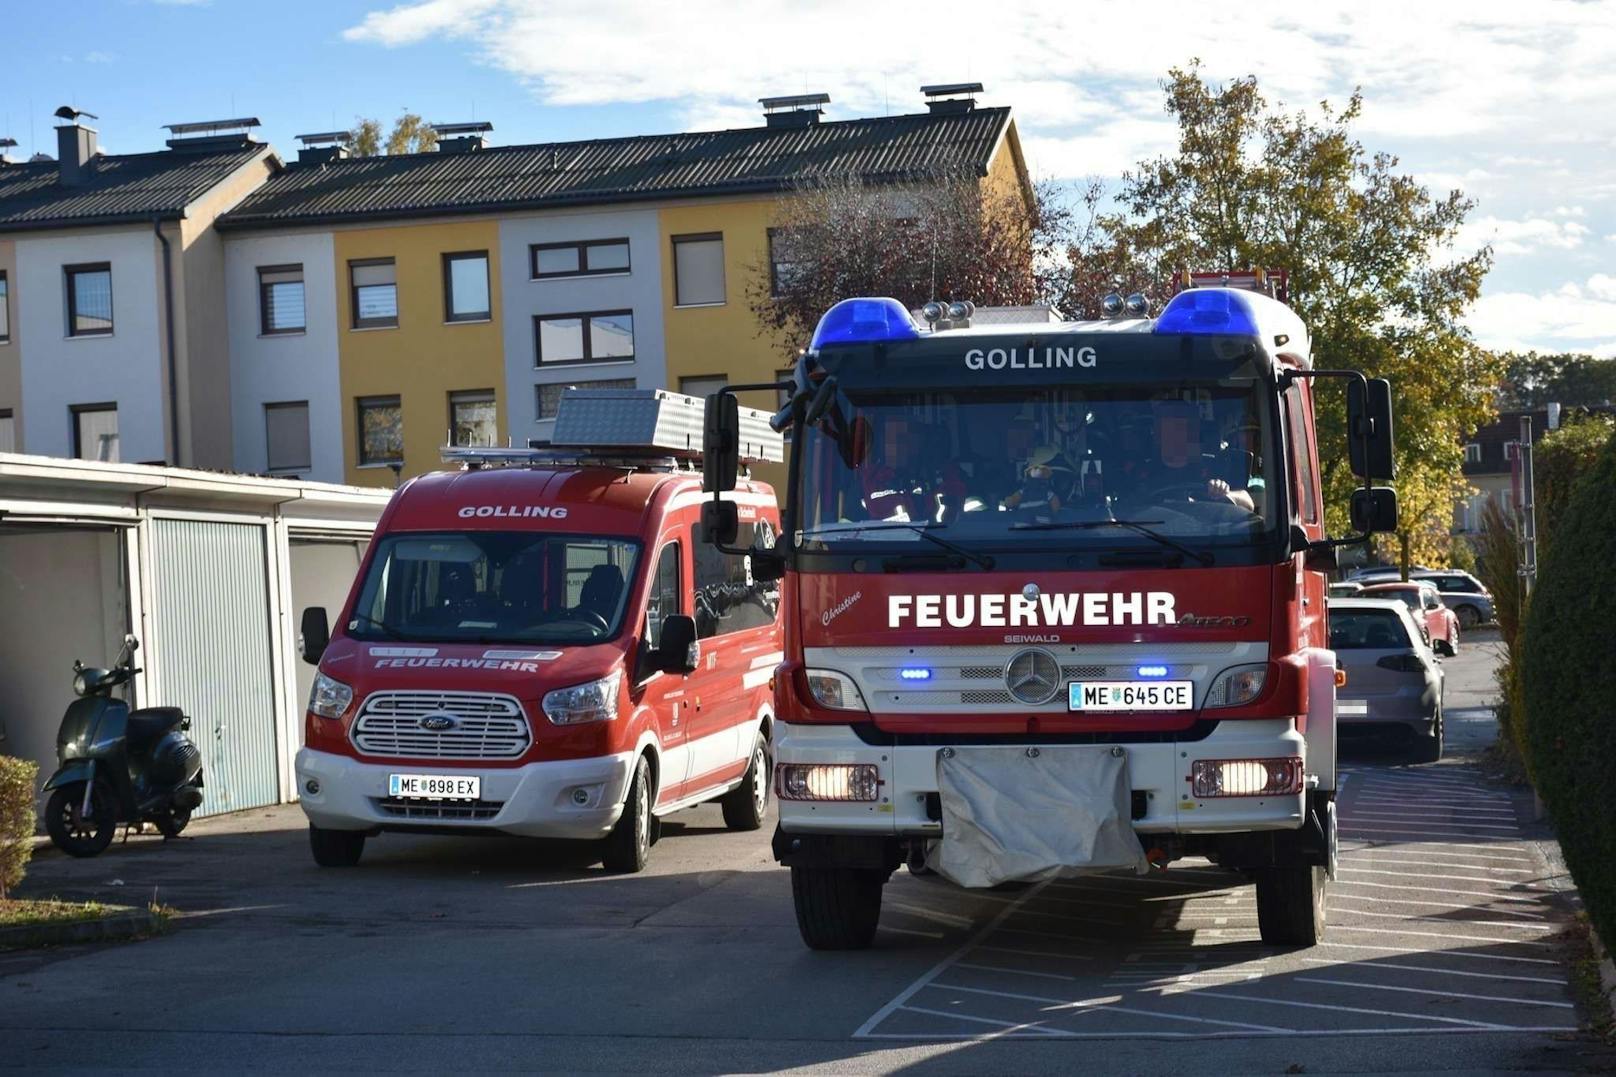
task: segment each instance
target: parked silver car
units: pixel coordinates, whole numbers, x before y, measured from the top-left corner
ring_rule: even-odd
[[[1434,762],[1441,758],[1443,743],[1442,709],[1444,676],[1441,663],[1424,639],[1405,603],[1393,600],[1343,598],[1328,600],[1330,642],[1339,668],[1346,673],[1346,684],[1337,691],[1338,732],[1343,739],[1356,735],[1389,734],[1408,739],[1410,762]]]
[[[1493,599],[1487,588],[1472,574],[1458,570],[1433,569],[1411,572],[1411,578],[1432,583],[1437,589],[1442,600],[1457,616],[1461,628],[1467,630],[1479,624],[1491,623],[1496,619]]]

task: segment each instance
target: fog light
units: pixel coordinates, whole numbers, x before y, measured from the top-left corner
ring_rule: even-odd
[[[881,783],[877,766],[870,764],[780,764],[777,768],[776,792],[780,799],[795,801],[873,802],[877,800]]]
[[[306,780],[304,788],[307,794],[313,796],[319,794],[321,787],[319,781],[313,778]]]
[[[587,806],[591,799],[590,791],[584,787],[577,787],[572,791],[571,798],[574,804],[580,806]]]
[[[1302,758],[1294,757],[1235,760],[1197,760],[1192,764],[1192,794],[1198,798],[1259,796],[1296,794],[1302,788],[1304,771]]]

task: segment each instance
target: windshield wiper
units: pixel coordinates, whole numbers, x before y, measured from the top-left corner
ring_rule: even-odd
[[[895,530],[900,529],[909,531],[956,555],[976,564],[986,570],[991,570],[996,562],[991,556],[970,549],[935,535],[929,530],[934,524],[918,521],[882,521],[869,524],[821,529],[805,534],[805,538],[824,538],[826,534],[853,534],[863,531]]]
[[[390,638],[396,640],[402,640],[406,638],[399,629],[364,614],[355,612],[352,616],[352,620],[361,621],[376,628]]]
[[[1208,552],[1194,550],[1146,526],[1163,523],[1158,520],[1136,521],[1107,519],[1102,520],[1030,522],[1012,525],[1010,530],[1087,530],[1108,527],[1119,527],[1126,528],[1153,540],[1163,546],[1175,550],[1205,566],[1213,565],[1214,556]]]

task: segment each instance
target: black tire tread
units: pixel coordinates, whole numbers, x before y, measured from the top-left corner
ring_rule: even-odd
[[[74,857],[85,858],[97,856],[111,844],[116,834],[116,811],[109,792],[102,786],[99,792],[92,794],[92,808],[95,812],[98,824],[96,837],[86,843],[78,843],[68,835],[61,821],[62,808],[73,799],[83,798],[83,782],[57,788],[47,802],[46,813],[47,832],[56,847]]]
[[[1315,896],[1315,886],[1321,890],[1328,884],[1326,870],[1323,866],[1294,861],[1256,870],[1256,893],[1259,929],[1262,941],[1269,945],[1310,947],[1322,941],[1325,926],[1322,894]]]
[[[757,759],[757,746],[755,746],[753,755],[739,785],[719,799],[722,815],[727,828],[732,831],[743,832],[755,831],[761,828],[767,815],[769,786],[765,784],[765,796],[762,812],[758,810],[752,795]],[[767,745],[759,735],[759,743],[763,748],[763,761],[767,767],[769,758]]]
[[[883,873],[869,869],[792,866],[791,873],[793,898],[800,934],[805,944],[813,950],[855,950],[869,948],[878,926],[884,880]]]
[[[637,840],[635,814],[639,800],[636,791],[641,782],[646,785],[646,803],[651,804],[654,800],[654,791],[650,789],[650,766],[643,754],[637,761],[625,799],[625,811],[602,844],[602,863],[607,870],[616,873],[631,874],[643,871],[648,859],[649,840],[643,849]]]
[[[352,867],[357,865],[362,855],[367,836],[364,831],[345,831],[320,828],[311,823],[309,829],[310,847],[314,859],[319,866],[331,868]]]

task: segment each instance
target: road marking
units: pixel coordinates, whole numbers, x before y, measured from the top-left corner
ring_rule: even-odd
[[[1496,1030],[1513,1030],[1512,1026],[1425,1014],[1414,1014],[1376,1009],[1344,1006],[1231,994],[1218,991],[1203,990],[1196,993],[1198,997],[1219,998],[1249,1003],[1253,1003],[1397,1017],[1417,1021],[1432,1021],[1441,1023]]]
[[[1441,886],[1418,886],[1356,881],[1341,879],[1332,880],[1336,886],[1354,886],[1452,894],[1485,897],[1498,901],[1528,903],[1536,905],[1541,904],[1538,898],[1517,896],[1496,891],[1482,891],[1455,889]],[[1358,873],[1362,873],[1362,869],[1339,869]],[[1404,873],[1387,872],[1382,874],[1400,875]],[[1551,892],[1544,891],[1545,896]],[[1402,899],[1387,899],[1395,901]]]
[[[1068,960],[1072,959],[1085,960],[1096,960],[1095,955],[1087,954],[1058,954],[1047,951],[1037,951],[981,944],[976,948],[981,950],[1050,959]]]
[[[1541,921],[1544,914],[1540,913],[1500,908],[1479,908],[1473,904],[1405,899],[1375,895],[1359,895],[1335,893],[1331,900],[1340,899],[1371,901],[1383,903],[1406,904],[1449,909],[1474,909],[1478,911],[1488,911],[1503,915],[1522,917]]]
[[[1502,1030],[1490,1027],[1474,1028],[1408,1028],[1314,1029],[1276,1032],[1248,1031],[1213,1032],[1176,1032],[1159,1030],[1119,1032],[1064,1032],[1061,1037],[1071,1040],[1194,1040],[1272,1038],[1330,1038],[1348,1036],[1405,1036],[1498,1035],[1500,1031],[1518,1033],[1578,1033],[1580,1026],[1542,1026],[1505,1026]],[[974,1042],[1000,1038],[1011,1039],[1022,1038],[1019,1033],[988,1035],[965,1033],[873,1033],[863,1038],[871,1040],[912,1041],[916,1040]],[[1046,1030],[1032,1028],[1032,1033]],[[936,1011],[920,1010],[929,1014]]]
[[[878,926],[878,930],[893,933],[940,940],[948,937],[942,932],[936,932],[898,928],[882,924]]]
[[[1574,1004],[1570,1003],[1502,996],[1489,996],[1442,990],[1425,989],[1300,976],[1294,979],[1299,983],[1315,983],[1353,988],[1469,999],[1479,1001],[1498,1002],[1521,1005],[1533,1005],[1567,1009],[1575,1009]]]
[[[1380,819],[1405,820],[1409,817],[1405,813],[1371,813],[1352,811],[1344,814],[1343,822],[1364,820],[1369,824],[1363,829],[1381,829],[1375,822]],[[1521,832],[1518,826],[1493,823],[1468,823],[1444,820],[1442,825],[1462,828],[1466,830],[1479,830]]]
[[[1059,1037],[1071,1035],[1064,1031],[1046,1027],[1040,1022],[1018,1024],[964,1014],[933,1010],[926,1008],[906,1005],[899,1008],[906,1012],[918,1013],[957,1020],[1000,1026],[1005,1031],[995,1035],[1001,1036],[1014,1032],[1032,1032],[1046,1036]],[[994,1035],[970,1037],[974,1039],[997,1038]],[[913,1038],[927,1038],[922,1035]]]
[[[1392,842],[1376,839],[1351,847],[1345,851],[1350,854],[1401,851],[1417,852],[1414,847],[1433,847],[1439,856],[1444,850],[1470,848],[1497,848],[1484,845],[1466,845],[1461,843],[1427,842],[1409,840]],[[1520,864],[1528,867],[1510,869],[1500,869],[1529,872],[1537,870],[1537,862],[1529,858],[1510,856],[1490,856],[1474,853],[1454,852],[1454,857],[1468,857],[1470,861],[1483,861],[1501,864]],[[1482,863],[1427,860],[1433,865],[1481,868],[1493,870],[1489,863]],[[1431,853],[1421,854],[1429,857]]]
[[[1406,827],[1388,824],[1353,826],[1343,822],[1340,826],[1342,833],[1397,834],[1420,835],[1434,840],[1398,839],[1397,845],[1437,845],[1444,848],[1463,849],[1474,849],[1496,851],[1509,848],[1507,839],[1492,844],[1436,840],[1447,837],[1458,838],[1468,838],[1481,836],[1467,832],[1434,830],[1421,827]],[[1516,857],[1483,857],[1478,854],[1465,854],[1484,859],[1501,859],[1523,863],[1530,862],[1530,858]],[[1367,839],[1375,842],[1382,839]]]
[[[1551,978],[1510,975],[1490,972],[1483,973],[1395,963],[1377,962],[1371,965],[1318,958],[1303,958],[1303,963],[1343,968],[1360,968],[1367,970],[1392,969],[1440,974],[1448,976],[1546,984],[1564,988],[1568,985],[1564,980]]]
[[[1070,1000],[968,987],[958,985],[933,983],[931,990],[952,990],[976,994],[1049,1004],[1044,1012],[1055,1010],[1106,1011],[1260,1031],[1285,1032],[1289,1030],[1276,1026],[1214,1019],[1154,1010],[1137,1009],[1118,1005],[1123,996],[1113,996],[1084,1000]]]
[[[1534,958],[1483,953],[1461,949],[1444,949],[1440,950],[1422,949],[1411,950],[1399,947],[1387,947],[1362,944],[1349,944],[1325,940],[1317,945],[1336,948],[1382,952],[1411,956],[1434,955],[1461,957],[1479,960],[1502,961],[1517,963],[1527,963],[1560,966],[1561,962],[1552,959]],[[1331,925],[1331,930],[1337,930],[1337,925]]]
[[[1512,929],[1551,932],[1563,931],[1563,926],[1559,924],[1522,923],[1513,921],[1492,921],[1469,919],[1454,919],[1436,915],[1383,913],[1349,908],[1343,908],[1338,910],[1356,916],[1395,919],[1413,922],[1435,921],[1446,924],[1461,924],[1471,926],[1498,926]]]
[[[1417,867],[1427,866],[1454,867],[1470,867],[1481,870],[1506,874],[1534,874],[1534,870],[1524,869],[1494,868],[1486,865],[1450,864],[1428,861],[1413,861],[1385,858],[1370,859],[1366,857],[1361,860],[1366,863],[1403,865]],[[1423,874],[1419,877],[1485,882],[1498,881],[1483,877]],[[1388,874],[1406,877],[1411,873],[1403,872],[1374,872],[1378,874]],[[1347,870],[1369,872],[1375,869],[1348,868]],[[1343,862],[1347,861],[1347,857],[1342,857]]]
[[[1492,937],[1424,932],[1330,924],[1328,931],[1349,931],[1368,932],[1380,935],[1388,935],[1435,938],[1450,940],[1483,942],[1494,944],[1518,946],[1547,947],[1550,943],[1542,941],[1511,939],[1503,939]],[[1407,919],[1402,917],[1394,917],[1400,919]]]
[[[950,926],[957,927],[970,927],[976,922],[973,918],[935,911],[888,899],[884,902],[884,907],[898,910],[918,918],[930,920]]]
[[[1077,981],[1079,977],[1065,974],[1042,972],[1032,970],[993,966],[961,962],[953,966],[957,968],[997,973],[1035,977],[1067,981]]]

